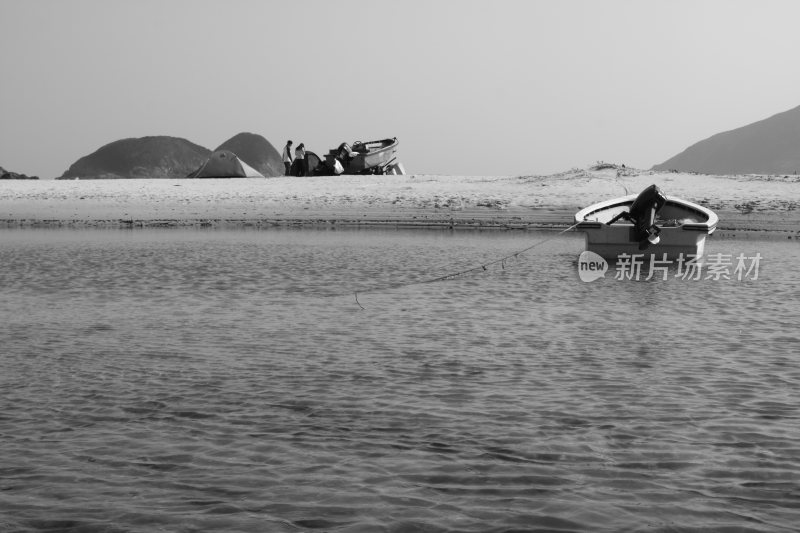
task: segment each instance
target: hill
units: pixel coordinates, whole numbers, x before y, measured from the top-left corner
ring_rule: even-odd
[[[10,171],[5,170],[4,168],[0,166],[0,179],[9,180],[39,180],[38,176],[28,176],[28,175]]]
[[[275,177],[284,175],[284,168],[280,154],[269,141],[260,135],[249,133],[239,133],[219,146],[216,150],[228,150],[234,153],[243,161],[258,171],[266,177]]]
[[[660,164],[653,166],[653,170],[672,170],[710,174],[734,175],[739,174],[794,174],[800,172],[800,106],[740,128],[714,135],[691,146],[681,153]]]
[[[210,154],[210,150],[195,144],[185,139],[166,136],[150,136],[148,137],[123,139],[107,144],[91,154],[81,158],[70,166],[59,179],[102,179],[165,178],[169,179],[182,178],[203,164]]]

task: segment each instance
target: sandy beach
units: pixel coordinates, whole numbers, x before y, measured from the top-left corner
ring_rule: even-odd
[[[653,182],[667,194],[703,204],[719,213],[721,231],[753,231],[785,234],[795,239],[800,231],[798,203],[799,176],[721,176],[658,172],[621,168],[598,169],[577,169],[545,176],[443,176],[425,175],[196,180],[53,180],[0,182],[0,225],[7,227],[64,226],[147,226],[233,225],[260,226],[297,224],[388,225],[466,227],[561,228],[571,226],[575,211],[597,201],[639,192]]]

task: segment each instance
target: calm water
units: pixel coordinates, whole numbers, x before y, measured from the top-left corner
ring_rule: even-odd
[[[96,532],[649,531],[797,531],[800,513],[800,247],[796,242],[711,239],[706,253],[762,255],[757,280],[686,280],[620,281],[612,276],[587,284],[578,280],[576,259],[583,247],[582,236],[567,233],[477,275],[360,294],[356,303],[353,290],[424,280],[484,263],[552,237],[553,233],[338,230],[201,231],[203,230],[5,230],[0,233],[0,531]]]

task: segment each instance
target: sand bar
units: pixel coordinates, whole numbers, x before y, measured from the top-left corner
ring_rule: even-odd
[[[7,227],[64,226],[147,226],[331,224],[468,227],[563,228],[572,224],[575,211],[597,201],[635,193],[655,182],[665,193],[705,205],[719,213],[721,231],[765,231],[796,235],[800,230],[800,176],[714,176],[611,168],[600,170],[577,169],[547,176],[447,176],[417,175],[395,176],[285,177],[265,179],[5,181],[0,183],[0,225]]]

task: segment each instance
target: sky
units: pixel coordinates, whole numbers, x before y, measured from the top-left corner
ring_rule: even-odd
[[[159,135],[178,136],[212,149],[239,132],[262,134],[280,151],[288,138],[321,155],[341,143],[398,137],[398,155],[409,174],[512,175],[550,174],[603,161],[649,169],[713,134],[741,127],[800,105],[800,70],[796,64],[800,2],[787,0],[165,0],[0,0],[3,40],[0,50],[0,167],[46,179],[60,176],[73,162],[108,143],[125,138]]]

